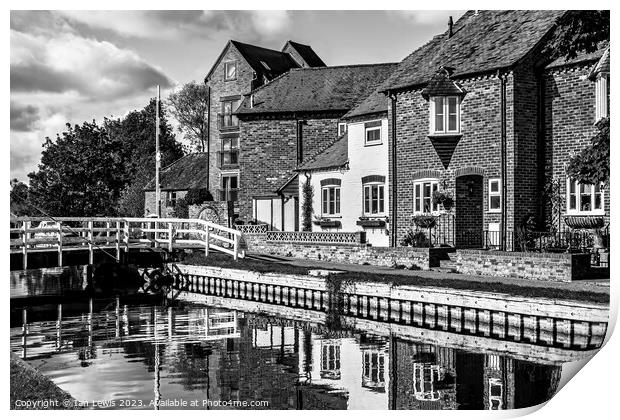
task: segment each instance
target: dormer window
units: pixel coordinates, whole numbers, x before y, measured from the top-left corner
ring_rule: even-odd
[[[374,121],[365,123],[365,146],[377,145],[382,143],[381,134],[381,121]]]
[[[234,80],[237,78],[236,63],[236,61],[232,61],[224,63],[225,75],[225,81]]]
[[[441,135],[460,134],[460,106],[461,98],[457,96],[435,96],[430,98],[430,135]]]

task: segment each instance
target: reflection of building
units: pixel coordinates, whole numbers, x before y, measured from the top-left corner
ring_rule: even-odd
[[[320,376],[324,379],[332,379],[336,380],[341,378],[340,365],[340,344],[339,340],[323,340],[321,343],[321,367]]]
[[[362,386],[378,392],[385,392],[386,357],[386,354],[384,350],[380,348],[378,349],[366,348],[362,350],[362,361],[363,365],[362,370]]]

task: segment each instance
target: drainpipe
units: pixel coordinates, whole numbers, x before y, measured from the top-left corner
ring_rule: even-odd
[[[391,100],[392,118],[391,125],[392,123],[392,143],[391,147],[392,157],[392,171],[391,175],[392,191],[392,197],[391,201],[392,209],[392,216],[390,220],[391,224],[392,237],[391,238],[391,247],[397,247],[397,203],[398,199],[397,186],[397,168],[396,145],[397,141],[396,136],[396,109],[397,95],[388,91],[388,96]]]
[[[507,106],[506,95],[507,74],[501,74],[498,70],[498,77],[500,81],[500,105],[501,127],[501,152],[501,192],[502,196],[501,215],[500,229],[501,235],[501,250],[506,250],[507,222],[507,183],[506,179],[507,175],[506,162],[507,147],[506,122],[506,110]]]
[[[211,113],[211,90],[209,85],[207,85],[207,124],[206,131],[207,129],[206,150],[207,154],[206,177],[206,185],[207,191],[211,192],[210,185],[210,135]]]

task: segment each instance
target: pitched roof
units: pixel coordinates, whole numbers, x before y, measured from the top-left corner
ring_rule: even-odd
[[[296,171],[328,169],[333,169],[340,168],[346,165],[348,161],[348,134],[345,134],[321,152],[301,164]]]
[[[508,11],[494,10],[490,11],[468,11],[454,24],[453,34],[450,38],[448,32],[436,36],[426,44],[416,50],[402,61],[391,77],[381,87],[381,91],[394,90],[426,84],[437,69],[441,66],[454,68],[453,77],[457,77],[511,67],[526,55],[553,27],[557,19],[565,11],[541,10],[530,10]]]
[[[379,113],[388,111],[388,104],[389,100],[387,96],[377,90],[376,90],[368,96],[363,100],[356,106],[341,118],[346,119],[371,114]]]
[[[286,42],[297,51],[298,55],[299,54],[309,67],[322,67],[327,66],[322,60],[309,45],[301,44],[290,40]]]
[[[231,42],[256,73],[260,77],[265,76],[270,80],[276,77],[292,68],[300,67],[290,55],[282,52],[258,46],[247,44],[232,40]]]
[[[244,99],[235,114],[242,115],[272,113],[303,112],[334,111],[348,111],[377,88],[380,83],[386,79],[392,70],[396,67],[396,63],[385,63],[383,64],[373,64],[325,67],[293,69],[252,92],[254,106],[250,107],[249,94]]]
[[[431,78],[427,85],[422,92],[422,96],[427,99],[432,96],[448,96],[452,95],[457,96],[462,96],[466,93],[464,89],[450,77],[452,69],[448,69],[441,67]]]
[[[207,167],[207,153],[201,152],[186,155],[167,166],[160,171],[160,186],[161,190],[187,190],[201,188],[205,188],[207,183],[206,169]],[[144,188],[145,191],[151,191],[155,190],[155,179],[153,178]]]
[[[602,56],[599,60],[596,65],[592,70],[589,75],[590,79],[594,80],[598,74],[603,73],[610,74],[610,47],[608,46],[605,50]]]
[[[577,64],[587,62],[599,60],[604,54],[606,49],[610,44],[607,42],[602,42],[598,47],[597,51],[589,53],[583,52],[578,52],[577,56],[571,59],[567,59],[564,57],[560,57],[556,59],[547,65],[545,69],[550,69],[555,68]]]

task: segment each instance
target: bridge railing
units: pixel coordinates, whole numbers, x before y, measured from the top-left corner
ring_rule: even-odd
[[[58,264],[62,265],[63,252],[68,251],[89,249],[89,263],[93,262],[94,249],[115,249],[116,258],[120,258],[121,249],[126,250],[137,247],[164,247],[171,251],[176,248],[193,248],[204,249],[206,256],[212,249],[231,255],[235,260],[245,255],[239,246],[241,235],[240,231],[199,219],[153,218],[53,217],[12,217],[11,221],[10,234],[10,244],[11,252],[21,252],[24,260],[23,268],[27,267],[28,253],[46,251],[54,247],[58,253]]]

